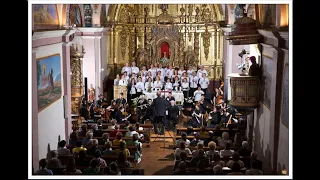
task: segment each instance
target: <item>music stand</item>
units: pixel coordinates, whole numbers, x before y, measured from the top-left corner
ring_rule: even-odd
[[[171,136],[170,130],[167,126],[162,124],[162,126],[164,126],[164,131],[163,140],[163,147],[159,147],[162,148],[166,148],[166,131],[167,131],[169,135],[172,139],[173,141],[174,139],[172,135]],[[154,143],[159,137],[160,139],[159,135],[161,134],[158,133],[154,140],[151,142]],[[166,119],[164,122],[166,124]]]

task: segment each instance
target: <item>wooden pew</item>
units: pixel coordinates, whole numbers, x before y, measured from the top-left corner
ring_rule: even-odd
[[[206,175],[215,173],[213,172],[213,168],[211,167],[207,167],[206,169],[205,167],[205,172],[209,174],[206,174]],[[231,173],[231,169],[227,167],[223,167],[223,169],[222,169],[225,175],[226,174]],[[187,167],[187,170],[191,172],[192,173],[197,171],[197,168],[195,167]],[[246,168],[243,168],[240,170],[244,175],[247,169]]]
[[[239,147],[231,146],[231,149],[235,151],[237,151],[242,147]],[[192,151],[197,149],[197,147],[195,146],[188,146],[188,148]],[[219,151],[224,149],[224,147],[218,146],[217,145],[215,150]],[[207,151],[209,150],[209,147],[203,147],[204,150]],[[174,146],[174,149],[179,148],[176,146]]]
[[[127,149],[129,149],[130,153],[136,152],[137,151],[137,147],[135,146],[127,146]],[[77,146],[74,146],[68,145],[67,148],[70,149],[71,153],[73,151],[71,150]],[[103,150],[105,150],[105,145],[98,145],[99,148]],[[113,150],[118,149],[119,149],[119,146],[112,146],[112,148]],[[82,146],[88,149],[92,147],[93,146]]]

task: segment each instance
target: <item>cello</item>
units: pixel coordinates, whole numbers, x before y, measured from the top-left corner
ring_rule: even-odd
[[[216,104],[219,104],[223,102],[222,100],[223,98],[223,93],[222,89],[224,85],[224,82],[221,82],[221,84],[219,88],[218,87],[218,91],[216,91],[217,95],[215,96],[217,97],[216,100]]]

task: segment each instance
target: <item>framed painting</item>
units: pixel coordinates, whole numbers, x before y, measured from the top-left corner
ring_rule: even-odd
[[[37,59],[37,77],[38,105],[38,110],[39,112],[61,98],[61,91],[62,93],[61,86],[61,59],[60,54],[56,54],[48,56]]]
[[[271,92],[272,74],[270,74],[274,71],[272,69],[274,60],[267,56],[263,55],[262,54],[261,65],[262,74],[261,77],[261,83],[260,87],[261,87],[260,96],[260,100],[269,110],[271,102],[270,99]]]
[[[59,19],[56,5],[54,4],[33,4],[33,16],[34,26],[34,30],[44,30],[55,29],[59,29]]]

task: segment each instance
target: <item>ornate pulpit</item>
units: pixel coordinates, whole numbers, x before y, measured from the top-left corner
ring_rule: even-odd
[[[230,79],[231,95],[230,105],[240,110],[251,110],[257,108],[259,105],[259,93],[260,77],[258,76],[245,76],[238,74],[229,74]]]

